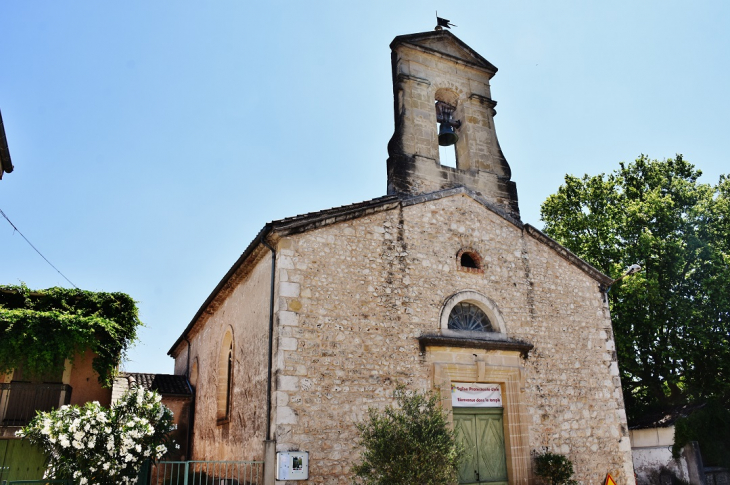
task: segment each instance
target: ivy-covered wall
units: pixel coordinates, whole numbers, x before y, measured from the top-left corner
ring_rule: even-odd
[[[43,290],[32,290],[22,284],[17,286],[0,285],[0,373],[6,373],[15,368],[22,366],[26,373],[41,375],[50,373],[67,359],[72,360],[78,355],[84,355],[88,350],[94,353],[92,368],[98,375],[98,381],[105,387],[110,387],[115,373],[131,344],[137,339],[137,329],[141,324],[135,301],[127,294],[88,291],[55,287]]]

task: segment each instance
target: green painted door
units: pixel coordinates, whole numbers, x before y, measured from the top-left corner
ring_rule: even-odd
[[[4,480],[33,480],[42,478],[46,469],[46,457],[38,448],[31,445],[26,440],[12,439],[0,440],[0,483]]]
[[[459,472],[459,484],[488,483],[495,485],[507,485],[507,473],[502,408],[454,408],[453,412],[455,429],[457,437],[464,445],[466,452],[466,458],[462,463]]]

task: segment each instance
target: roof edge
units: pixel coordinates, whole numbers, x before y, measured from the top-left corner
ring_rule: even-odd
[[[408,206],[461,194],[466,195],[473,199],[494,213],[522,230],[523,224],[520,220],[498,206],[492,203],[478,193],[462,185],[452,188],[442,189],[437,191],[409,196],[402,199],[403,206]]]
[[[561,257],[576,266],[599,283],[608,286],[613,280],[580,258],[551,238],[533,226],[522,222],[488,201],[477,193],[463,186],[458,186],[433,192],[411,196],[384,196],[360,203],[323,210],[270,222],[265,225],[212,291],[168,352],[169,357],[186,338],[200,318],[232,277],[251,256],[264,239],[273,233],[280,237],[296,234],[364,216],[373,213],[393,209],[400,205],[404,207],[462,194],[471,198],[498,216],[552,249]]]
[[[185,340],[187,336],[204,312],[217,296],[229,280],[238,270],[271,231],[272,227],[271,224],[266,224],[248,246],[219,282],[209,295],[181,334],[170,348],[167,355],[172,357],[174,350]]]
[[[458,60],[466,63],[486,70],[494,74],[498,71],[498,68],[454,34],[445,30],[439,31],[430,31],[396,36],[389,46],[393,51],[398,45],[407,44],[426,50],[435,52],[453,58],[450,54],[420,46],[412,42],[422,39],[437,37],[443,37],[450,38],[476,58],[480,63],[471,62],[457,58]]]
[[[613,282],[613,279],[603,273],[573,253],[558,242],[530,224],[524,224],[524,231],[538,241],[553,249],[558,255],[576,266],[589,276],[603,285],[608,286]]]

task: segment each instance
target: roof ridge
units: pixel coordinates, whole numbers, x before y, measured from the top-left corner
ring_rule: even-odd
[[[363,201],[329,208],[305,213],[270,221],[269,225],[279,225],[284,223],[325,214],[335,212],[339,212],[345,209],[355,209],[369,204],[382,202],[382,201],[391,199],[395,200],[399,198],[397,195],[386,195]]]

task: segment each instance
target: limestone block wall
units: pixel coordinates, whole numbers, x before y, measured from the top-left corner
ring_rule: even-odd
[[[545,448],[568,455],[575,465],[575,478],[585,483],[600,483],[609,470],[620,484],[633,483],[630,451],[609,317],[598,283],[542,243],[465,195],[457,195],[370,215],[281,239],[277,283],[277,328],[275,426],[278,451],[300,449],[310,452],[310,483],[349,483],[349,469],[357,456],[355,423],[365,419],[368,407],[381,408],[390,403],[396,381],[418,390],[439,387],[443,379],[471,375],[513,382],[508,398],[515,407],[508,434],[521,440],[515,463],[523,468],[510,474],[512,483],[530,483],[529,451]],[[509,337],[533,343],[534,349],[527,359],[485,352],[420,351],[417,336],[440,331],[442,306],[449,297],[464,290],[476,291],[492,301],[501,314]],[[475,249],[484,261],[484,274],[459,271],[456,256],[464,246]],[[466,366],[452,371],[449,366],[458,364]]]
[[[188,336],[190,343],[190,368],[196,375],[189,376],[195,388],[195,407],[192,460],[263,460],[263,443],[265,436],[267,367],[268,359],[268,332],[271,255],[264,250],[252,264],[244,267],[234,276],[231,284],[224,288],[209,310],[203,314]],[[219,389],[225,388],[227,379],[225,361],[220,355],[228,350],[222,348],[225,335],[230,331],[233,338],[234,364],[229,419],[222,423],[218,418]],[[176,353],[175,372],[184,375],[188,363],[187,344],[184,340],[179,345]]]
[[[633,482],[631,449],[621,387],[615,346],[608,309],[596,282],[589,279],[577,268],[554,256],[553,251],[533,239],[525,238],[526,265],[530,275],[527,297],[530,309],[534,314],[529,327],[520,330],[515,336],[527,338],[536,346],[527,362],[528,372],[525,391],[528,411],[532,418],[531,441],[536,446],[545,446],[570,456],[577,471],[577,476],[587,482],[597,482],[605,477],[606,470],[623,481]],[[590,474],[580,470],[593,470]]]

